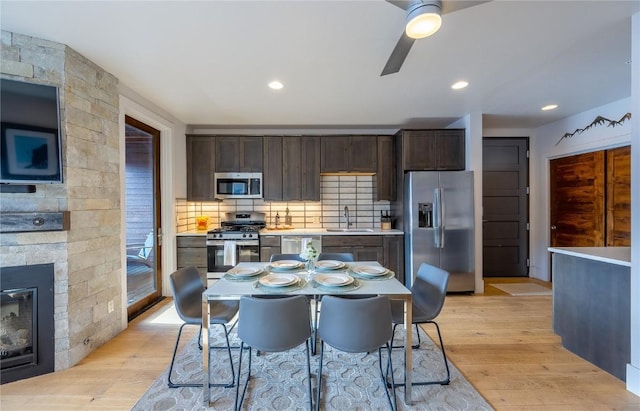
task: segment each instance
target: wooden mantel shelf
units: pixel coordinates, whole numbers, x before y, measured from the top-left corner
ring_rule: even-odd
[[[69,225],[70,215],[69,211],[61,211],[59,212],[4,212],[0,213],[0,233],[25,232],[58,231],[65,231],[69,229]]]

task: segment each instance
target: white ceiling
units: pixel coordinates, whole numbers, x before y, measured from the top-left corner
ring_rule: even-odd
[[[385,1],[109,1],[4,1],[0,2],[1,28],[5,30],[66,44],[116,76],[123,84],[187,124],[238,127],[295,127],[390,128],[431,126],[442,127],[471,112],[484,113],[484,127],[536,127],[631,95],[631,15],[640,11],[640,1],[493,1],[444,15],[441,30],[432,37],[416,41],[399,73],[379,76],[404,27],[404,11]],[[452,91],[449,85],[462,78],[471,83],[466,90]],[[285,82],[285,88],[276,92],[266,86],[273,78]],[[542,112],[539,108],[551,102],[560,105],[556,111]]]

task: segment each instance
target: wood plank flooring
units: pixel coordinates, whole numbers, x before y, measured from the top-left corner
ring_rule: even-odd
[[[627,391],[623,382],[562,348],[559,337],[551,331],[551,296],[514,297],[487,285],[485,294],[476,296],[448,295],[443,311],[438,318],[449,358],[496,410],[640,410],[640,398]],[[25,410],[129,410],[169,363],[180,321],[171,309],[172,301],[167,299],[131,322],[129,328],[70,369],[0,386],[0,407],[2,411]],[[530,281],[549,286],[547,282],[525,279],[485,279],[485,283]],[[184,342],[198,331],[195,327],[184,327],[188,330]],[[427,327],[428,333],[435,338],[432,327]]]

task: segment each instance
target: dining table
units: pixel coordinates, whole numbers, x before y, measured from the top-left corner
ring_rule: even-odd
[[[412,349],[412,312],[411,308],[412,300],[411,291],[400,282],[393,273],[375,261],[335,262],[335,266],[330,266],[331,262],[316,262],[317,267],[308,269],[304,263],[299,264],[293,261],[282,262],[241,262],[228,271],[223,277],[205,290],[202,295],[203,355],[203,368],[205,379],[203,386],[203,401],[206,406],[210,406],[210,389],[211,377],[209,367],[209,345],[210,304],[223,300],[239,300],[242,296],[277,295],[305,295],[309,297],[320,298],[325,295],[339,296],[344,295],[379,295],[404,302],[404,367],[405,389],[404,402],[408,405],[412,405]]]

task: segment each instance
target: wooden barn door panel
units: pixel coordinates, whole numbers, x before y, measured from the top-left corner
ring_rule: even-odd
[[[598,151],[552,160],[550,164],[550,232],[551,246],[555,247],[598,246],[605,246],[605,151]]]
[[[607,186],[606,209],[607,213],[606,236],[606,246],[631,246],[631,165],[630,146],[626,146],[610,150],[607,150]]]

